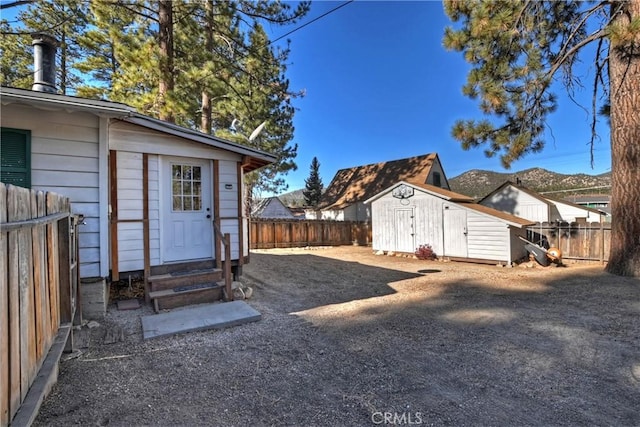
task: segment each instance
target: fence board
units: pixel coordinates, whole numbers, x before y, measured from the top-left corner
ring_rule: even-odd
[[[21,402],[21,370],[20,313],[19,253],[19,250],[8,250],[9,262],[8,261],[9,278],[9,291],[8,295],[9,303],[9,357],[10,369],[9,373],[10,395],[10,411],[9,418],[11,419],[17,411]],[[17,208],[18,204],[16,187],[9,185],[7,188],[7,220],[10,221],[17,219],[18,215]],[[19,230],[8,232],[8,248],[19,248]]]
[[[368,245],[371,240],[371,223],[344,221],[302,220],[256,220],[251,221],[250,228],[251,249],[261,249],[291,247],[353,245],[351,244]]]
[[[588,260],[605,262],[609,255],[611,228],[611,223],[539,223],[527,229],[528,240],[545,247],[553,246],[559,248],[563,254],[563,258],[567,259]]]
[[[0,183],[0,384],[0,426],[8,425],[20,408],[46,357],[58,331],[60,298],[58,298],[59,272],[61,268],[59,251],[69,252],[70,246],[60,247],[58,239],[58,227],[60,222],[70,222],[70,206],[67,198],[49,193],[38,192]],[[60,214],[48,217],[47,213]]]
[[[9,281],[8,272],[8,239],[6,233],[0,233],[0,340],[0,425],[7,425],[10,418],[10,392],[9,371],[10,367],[9,350],[9,301],[8,297],[9,289],[8,285]],[[7,223],[7,210],[6,189],[5,184],[0,183],[0,223]]]

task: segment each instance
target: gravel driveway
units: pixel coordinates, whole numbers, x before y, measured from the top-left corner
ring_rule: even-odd
[[[253,252],[243,280],[255,288],[250,304],[264,315],[260,322],[224,330],[191,333],[143,342],[139,317],[151,313],[150,307],[120,313],[112,306],[100,327],[92,329],[90,348],[61,362],[58,383],[43,405],[35,425],[132,425],[291,426],[456,425],[640,425],[640,280],[604,274],[602,267],[576,264],[555,268],[500,268],[495,266],[431,261],[373,255],[371,249],[358,247],[265,250]],[[108,330],[124,327],[124,341],[106,345],[103,338]]]

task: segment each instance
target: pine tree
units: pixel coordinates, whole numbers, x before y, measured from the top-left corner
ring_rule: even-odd
[[[324,187],[319,172],[320,164],[315,156],[312,160],[310,167],[310,175],[305,181],[305,189],[303,192],[306,206],[312,207],[316,207],[320,201]]]
[[[599,99],[610,105],[612,173],[612,228],[610,256],[606,271],[619,275],[640,276],[640,123],[640,85],[640,0],[598,2],[592,3],[577,1],[541,1],[525,2],[503,1],[461,1],[445,0],[445,11],[454,22],[459,23],[457,28],[447,28],[443,42],[447,48],[461,52],[472,67],[462,93],[473,99],[479,99],[481,112],[491,116],[491,120],[462,120],[455,123],[452,133],[465,149],[486,145],[485,155],[499,155],[505,168],[527,154],[541,151],[544,146],[546,119],[558,106],[552,83],[560,81],[570,93],[581,80],[573,71],[587,45],[593,45],[595,78],[590,84],[592,95],[591,148],[596,137],[597,105]]]

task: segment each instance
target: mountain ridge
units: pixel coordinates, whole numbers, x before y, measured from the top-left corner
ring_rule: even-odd
[[[611,172],[595,175],[591,175],[583,173],[571,174],[563,174],[547,170],[543,168],[535,167],[516,172],[505,173],[476,169],[470,170],[448,180],[452,191],[457,192],[475,198],[482,198],[507,181],[517,183],[534,191],[541,192],[556,192],[560,198],[572,195],[590,193],[599,194],[610,193],[611,179]]]
[[[552,192],[558,198],[579,194],[610,194],[611,178],[611,172],[595,175],[591,175],[583,173],[573,174],[562,174],[542,168],[535,167],[520,171],[507,173],[476,169],[469,170],[453,178],[448,179],[452,191],[477,199],[484,197],[508,180],[537,192]],[[303,189],[298,189],[279,195],[280,200],[288,207],[304,207]]]

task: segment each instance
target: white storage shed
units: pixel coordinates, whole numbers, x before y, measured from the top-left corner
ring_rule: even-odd
[[[526,237],[526,226],[534,224],[532,222],[473,202],[471,198],[432,185],[407,182],[402,181],[388,188],[365,202],[371,204],[372,216],[372,244],[374,250],[413,253],[419,245],[430,244],[438,257],[479,262],[491,262],[508,264],[527,256],[524,244],[517,236]]]

